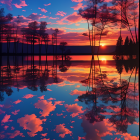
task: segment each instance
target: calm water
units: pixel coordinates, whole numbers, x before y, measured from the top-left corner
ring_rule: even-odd
[[[95,61],[91,60],[91,56],[66,56],[66,60],[60,56],[57,61],[53,56],[48,57],[46,62],[46,56],[39,57],[35,57],[33,62],[31,57],[7,57],[5,56],[0,59],[0,113],[0,139],[7,140],[7,139],[22,140],[59,140],[63,139],[68,140],[139,140],[139,100],[138,73],[139,69],[137,60],[119,60],[117,61],[113,60],[113,56],[100,56],[100,60],[99,62],[96,56]]]

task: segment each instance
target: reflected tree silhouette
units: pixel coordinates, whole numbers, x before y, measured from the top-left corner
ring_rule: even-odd
[[[135,94],[136,88],[135,90],[136,74],[137,73],[136,69],[137,65],[132,67],[130,77],[126,80],[120,78],[120,85],[118,82],[117,84],[112,80],[108,82],[107,79],[107,75],[104,73],[100,73],[100,70],[92,66],[95,60],[94,61],[92,57],[89,77],[86,79],[81,81],[81,83],[83,83],[88,86],[87,87],[86,93],[79,96],[78,97],[79,101],[84,102],[88,105],[92,106],[92,108],[88,110],[85,114],[85,115],[87,119],[91,123],[103,121],[104,118],[105,120],[106,109],[112,108],[111,109],[113,112],[110,113],[111,117],[110,116],[109,121],[115,125],[116,129],[120,132],[126,133],[129,124],[134,124],[132,123],[136,122],[135,118],[138,118],[138,110],[135,106]],[[118,72],[121,76],[123,62],[126,60],[118,60],[118,63],[116,63],[116,68],[118,68]],[[130,80],[134,71],[135,68],[134,91],[130,90]],[[98,105],[98,100],[100,99],[103,103],[108,104],[109,101],[116,104],[120,103],[120,108],[116,105],[111,105],[107,106],[103,105]],[[92,74],[92,71],[96,72]],[[133,97],[132,94],[133,92],[135,92],[134,93]]]

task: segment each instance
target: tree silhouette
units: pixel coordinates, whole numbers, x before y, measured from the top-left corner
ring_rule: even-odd
[[[60,42],[60,46],[59,47],[62,52],[62,66],[63,64],[63,52],[65,51],[65,47],[67,44],[67,42]]]
[[[28,24],[29,29],[27,30],[29,30],[29,34],[31,37],[31,42],[33,42],[33,55],[34,53],[34,44],[36,41],[37,38],[38,40],[37,35],[38,35],[37,32],[38,26],[36,25],[38,25],[37,21],[35,21]]]
[[[9,24],[12,19],[13,19],[12,14],[10,14],[10,13],[5,16],[4,15],[4,8],[1,8],[0,11],[0,53],[2,53],[2,46],[3,34],[6,34],[6,38],[5,38],[7,42],[7,53],[9,53],[10,41],[11,36],[11,32],[12,26]]]
[[[59,31],[56,27],[55,32],[55,34],[54,34],[56,38],[56,55],[57,53],[57,35]]]

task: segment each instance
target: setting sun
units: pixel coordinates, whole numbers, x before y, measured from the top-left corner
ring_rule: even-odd
[[[101,59],[102,61],[106,61],[106,59],[104,58]]]
[[[104,47],[106,45],[103,44],[100,46]]]

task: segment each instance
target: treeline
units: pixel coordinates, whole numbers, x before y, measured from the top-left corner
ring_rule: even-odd
[[[130,55],[132,58],[132,55],[137,55],[138,57],[139,53],[139,42],[133,42],[132,39],[127,36],[123,44],[122,36],[121,38],[121,36],[120,36],[117,41],[116,47],[116,51],[115,51],[117,55],[124,55],[122,54]]]
[[[27,27],[21,28],[19,25],[19,24],[21,21],[19,19],[19,15],[17,18],[16,25],[13,21],[12,22],[13,18],[12,14],[6,14],[8,15],[4,16],[4,8],[1,8],[0,11],[0,53],[2,53],[2,44],[3,42],[7,42],[7,54],[9,54],[10,46],[10,42],[14,42],[14,44],[13,53],[17,54],[17,51],[19,40],[22,44],[22,53],[23,51],[23,43],[26,43],[27,45],[27,54],[28,52],[28,44],[31,44],[31,52],[34,53],[34,44],[37,43],[39,44],[39,53],[41,53],[41,50],[42,44],[45,44],[46,53],[47,55],[48,46],[48,42],[52,41],[51,42],[52,46],[53,44],[53,53],[55,49],[57,53],[57,35],[59,31],[56,27],[56,29],[54,29],[54,31],[51,35],[51,39],[47,31],[47,22],[43,21],[40,22],[40,24],[39,26],[37,21],[30,22]],[[66,44],[67,46],[67,42],[60,42],[60,51],[61,49],[63,53],[64,47]],[[54,46],[55,44],[56,48],[54,48]]]

